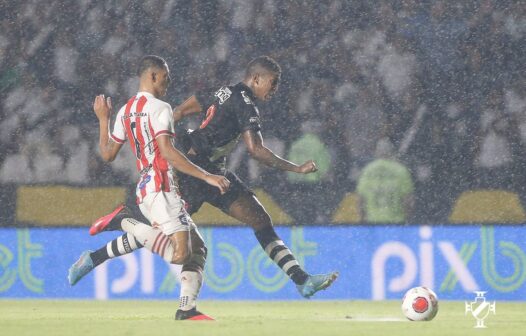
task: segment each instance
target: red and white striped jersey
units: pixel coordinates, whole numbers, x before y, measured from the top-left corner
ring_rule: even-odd
[[[163,191],[167,192],[176,188],[175,175],[171,165],[161,156],[156,138],[162,135],[175,137],[172,107],[167,103],[156,98],[152,94],[145,92],[140,92],[133,97],[119,110],[111,137],[116,143],[123,144],[127,139],[136,158],[137,169],[140,175],[136,191],[138,205],[143,199],[148,193]]]

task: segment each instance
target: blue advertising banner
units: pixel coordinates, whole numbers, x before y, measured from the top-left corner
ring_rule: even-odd
[[[421,285],[433,288],[441,299],[464,300],[472,297],[472,291],[488,291],[488,297],[498,300],[524,300],[526,273],[526,227],[520,226],[309,226],[305,227],[278,227],[277,231],[308,272],[317,273],[338,270],[341,276],[332,287],[316,295],[319,299],[399,299],[409,287]],[[70,287],[66,279],[68,269],[83,250],[97,250],[119,234],[112,232],[90,237],[85,229],[36,229],[5,229],[0,229],[0,298],[83,298],[110,299],[119,298],[174,299],[178,297],[178,266],[169,266],[159,257],[143,249],[100,265],[74,287]],[[201,299],[242,300],[277,300],[300,299],[293,284],[264,253],[250,229],[243,227],[216,227],[201,229],[209,250],[204,286],[201,295]]]

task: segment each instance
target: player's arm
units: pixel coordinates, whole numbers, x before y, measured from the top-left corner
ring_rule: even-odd
[[[248,151],[253,158],[262,163],[270,167],[273,167],[281,170],[304,174],[312,173],[318,170],[314,162],[310,160],[300,165],[294,163],[282,158],[274,153],[268,148],[264,146],[261,132],[248,129],[242,133],[242,136]]]
[[[183,173],[200,179],[211,185],[219,188],[222,194],[229,188],[230,182],[225,176],[215,175],[209,173],[200,167],[194,164],[182,153],[173,146],[169,135],[161,135],[156,138],[156,140],[162,157],[166,159],[174,168]]]
[[[95,96],[93,107],[94,111],[99,121],[99,148],[101,155],[102,159],[107,162],[110,162],[114,160],[122,146],[122,144],[117,143],[110,139],[109,135],[110,129],[110,121],[112,110],[111,97],[106,98],[102,95]]]
[[[186,101],[174,108],[173,112],[174,120],[175,123],[191,114],[200,112],[204,109],[203,108],[200,104],[195,95],[190,96]]]

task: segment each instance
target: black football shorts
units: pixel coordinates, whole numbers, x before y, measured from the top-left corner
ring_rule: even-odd
[[[226,213],[227,213],[232,203],[243,195],[253,195],[253,193],[248,186],[246,186],[236,174],[227,170],[225,176],[230,182],[230,186],[226,193],[221,195],[220,190],[216,187],[212,186],[201,180],[186,174],[178,173],[179,189],[183,199],[186,203],[186,209],[189,214],[192,215],[198,211],[204,202],[207,202]]]

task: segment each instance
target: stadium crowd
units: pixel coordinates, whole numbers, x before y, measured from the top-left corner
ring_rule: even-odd
[[[105,1],[95,0],[3,1],[0,8],[0,183],[34,184],[61,183],[77,185],[133,185],[136,178],[130,151],[111,165],[102,163],[97,151],[98,127],[91,107],[94,95],[103,93],[114,98],[114,106],[120,106],[136,91],[137,79],[130,71],[143,54],[155,54],[164,57],[170,66],[173,80],[166,99],[173,106],[192,93],[207,86],[235,83],[241,79],[244,65],[258,55],[269,54],[282,65],[283,76],[278,93],[273,101],[260,105],[264,134],[269,147],[286,158],[294,143],[305,134],[310,134],[323,143],[328,160],[314,180],[295,180],[280,172],[267,170],[241,158],[247,154],[241,145],[229,162],[256,187],[264,187],[280,202],[288,206],[298,219],[325,223],[345,192],[354,191],[361,168],[374,158],[376,144],[379,140],[391,142],[397,153],[398,160],[408,167],[414,180],[416,204],[412,222],[445,222],[454,201],[461,191],[477,188],[496,188],[516,191],[526,200],[526,75],[524,58],[526,42],[526,7],[521,0],[435,1],[399,0],[365,1],[189,0]],[[302,206],[317,210],[314,217],[301,218]],[[275,178],[288,183],[264,183]],[[197,127],[195,119],[184,126]],[[298,198],[308,191],[308,200]]]

